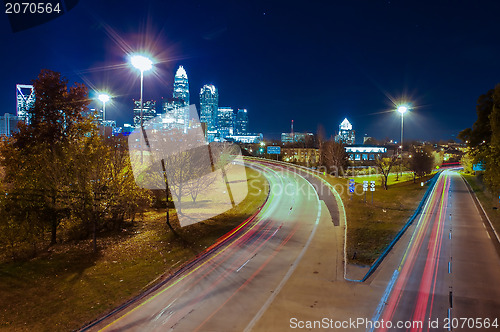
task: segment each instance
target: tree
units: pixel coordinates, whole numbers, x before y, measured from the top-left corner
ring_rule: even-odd
[[[323,143],[324,145],[326,135],[325,134],[325,130],[323,126],[324,125],[319,124],[317,128],[317,135],[316,133],[318,144],[319,152],[319,165],[323,165],[323,157],[321,151],[323,151]]]
[[[344,175],[344,170],[348,165],[348,157],[343,144],[336,142],[331,138],[331,139],[323,143],[322,147],[320,151],[320,159],[322,162],[322,166],[325,166],[329,172],[335,172],[336,175]]]
[[[481,145],[489,143],[491,139],[492,132],[490,120],[490,115],[493,109],[495,102],[495,91],[500,89],[498,85],[495,89],[489,90],[486,94],[479,96],[476,107],[477,119],[471,128],[468,128],[459,133],[458,137],[467,143],[471,147],[475,148]]]
[[[434,164],[434,159],[431,148],[429,146],[425,146],[421,148],[414,148],[411,153],[411,157],[409,161],[409,167],[413,174],[413,179],[415,183],[415,177],[421,177],[431,172],[433,168]]]
[[[32,206],[34,213],[38,214],[40,220],[50,228],[51,234],[51,245],[56,243],[58,226],[64,218],[68,217],[69,201],[65,193],[71,190],[70,167],[72,159],[70,145],[75,141],[85,136],[92,128],[91,120],[84,117],[89,103],[87,87],[76,83],[68,88],[66,79],[62,78],[60,74],[49,70],[42,70],[37,79],[33,81],[36,99],[33,107],[27,110],[28,123],[20,123],[19,132],[13,135],[13,142],[5,146],[3,150],[5,173],[5,178],[12,186],[17,195],[38,203]]]
[[[470,148],[468,148],[466,153],[464,154],[460,160],[460,162],[465,172],[469,174],[473,172],[473,168],[474,158],[471,153]]]
[[[381,175],[382,179],[382,184],[385,190],[389,189],[388,188],[388,177],[392,168],[396,165],[399,159],[398,160],[398,155],[395,154],[389,157],[379,156],[375,159],[375,165],[378,169]]]
[[[105,225],[107,220],[123,220],[126,214],[132,214],[140,202],[147,202],[147,192],[138,189],[135,184],[126,147],[122,141],[122,147],[107,143],[100,135],[87,108],[89,102],[86,87],[78,84],[68,88],[66,79],[62,78],[60,74],[49,70],[43,70],[34,82],[36,99],[34,107],[28,111],[29,122],[20,125],[20,129],[7,144],[0,146],[1,164],[5,173],[2,183],[5,193],[0,202],[1,217],[0,222],[0,230],[18,230],[17,243],[38,243],[48,229],[50,233],[50,245],[55,244],[58,239],[58,229],[62,228],[72,237],[79,239],[93,234],[94,242],[94,250],[97,250],[96,234]]]
[[[378,140],[372,137],[370,137],[366,139],[363,144],[366,145],[378,145],[381,143]]]
[[[500,190],[500,172],[498,172],[498,166],[500,162],[500,83],[494,89],[479,97],[476,108],[477,119],[473,126],[464,130],[459,134],[459,138],[466,142],[471,151],[467,152],[474,163],[482,162],[485,168],[484,174],[484,178],[490,189],[496,192]]]

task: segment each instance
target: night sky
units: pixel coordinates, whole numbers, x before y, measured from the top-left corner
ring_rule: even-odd
[[[281,132],[290,131],[290,120],[294,120],[296,131],[316,132],[318,124],[323,124],[328,135],[335,133],[345,116],[353,123],[359,144],[364,134],[381,139],[388,137],[398,139],[400,132],[400,116],[393,111],[400,100],[410,102],[413,108],[405,118],[405,139],[453,139],[459,131],[472,125],[476,118],[475,109],[477,98],[500,82],[500,1],[380,1],[376,0],[358,1],[172,1],[165,0],[147,1],[81,0],[75,8],[55,20],[28,30],[12,33],[6,13],[0,20],[2,51],[0,96],[3,101],[0,113],[15,113],[15,84],[30,83],[43,68],[59,71],[72,82],[84,82],[92,89],[106,89],[117,98],[107,106],[107,118],[117,120],[118,125],[132,122],[132,98],[139,98],[139,73],[127,64],[127,52],[145,51],[156,59],[155,71],[145,74],[145,100],[172,96],[173,76],[177,67],[183,64],[189,77],[191,100],[199,108],[199,91],[203,84],[212,83],[219,88],[219,106],[248,109],[251,131],[264,133],[264,137],[278,138]]]

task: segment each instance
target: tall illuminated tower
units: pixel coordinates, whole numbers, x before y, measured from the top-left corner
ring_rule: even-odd
[[[173,93],[173,98],[164,105],[164,109],[168,112],[166,113],[173,118],[174,126],[179,128],[186,132],[187,132],[189,125],[189,86],[187,74],[185,70],[181,64],[177,70],[174,78]]]
[[[345,118],[339,126],[339,131],[335,138],[335,141],[338,142],[348,145],[356,144],[355,143],[355,131],[354,131],[351,123]]]
[[[16,114],[19,119],[24,121],[29,122],[27,111],[34,106],[35,98],[35,94],[34,90],[33,85],[29,85],[17,84],[16,86],[17,114]]]
[[[189,106],[189,86],[187,74],[185,70],[181,64],[177,70],[175,75],[174,82],[174,86],[173,97],[178,99],[182,101],[184,105],[185,106]]]

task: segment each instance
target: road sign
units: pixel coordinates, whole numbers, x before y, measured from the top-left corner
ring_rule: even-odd
[[[270,154],[281,154],[281,147],[279,146],[268,146],[267,149],[267,153]]]
[[[485,169],[483,163],[479,162],[481,163],[473,164],[473,171],[484,171]]]
[[[363,191],[368,191],[368,181],[366,180],[364,181],[363,182]]]
[[[370,188],[370,191],[373,191],[371,192],[375,191],[375,188],[371,187],[373,188]]]
[[[349,179],[349,193],[354,193],[355,189],[355,184],[354,179]]]

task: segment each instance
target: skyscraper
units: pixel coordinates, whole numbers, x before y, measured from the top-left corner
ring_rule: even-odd
[[[350,122],[349,122],[346,117],[339,126],[339,131],[335,138],[335,141],[338,142],[345,143],[343,144],[350,145],[355,144],[355,131],[351,128],[353,128]]]
[[[189,126],[189,86],[187,74],[182,65],[177,70],[174,78],[173,93],[173,97],[164,102],[162,106],[166,114],[165,116],[170,119],[172,126],[176,127],[183,130],[186,132]]]
[[[29,85],[17,84],[16,87],[17,112],[17,116],[20,120],[29,121],[27,117],[27,110],[34,106],[35,98],[35,94],[34,90],[33,85]]]
[[[174,85],[173,98],[177,98],[183,101],[184,106],[189,106],[189,86],[187,74],[185,70],[182,65],[177,69],[174,80]]]
[[[143,103],[142,115],[143,117],[143,123],[155,117],[156,115],[156,101],[152,100],[144,100]],[[141,113],[140,104],[140,100],[134,100],[134,127],[139,128],[141,124],[140,113]]]
[[[206,124],[207,131],[215,131],[217,124],[218,100],[219,95],[217,89],[214,85],[204,85],[200,92],[200,121]]]
[[[217,118],[217,128],[218,138],[222,140],[223,139],[228,136],[233,135],[234,129],[234,113],[232,108],[228,107],[218,107]]]
[[[235,126],[235,134],[238,135],[245,135],[248,131],[248,117],[247,110],[245,109],[239,109],[236,115]]]

